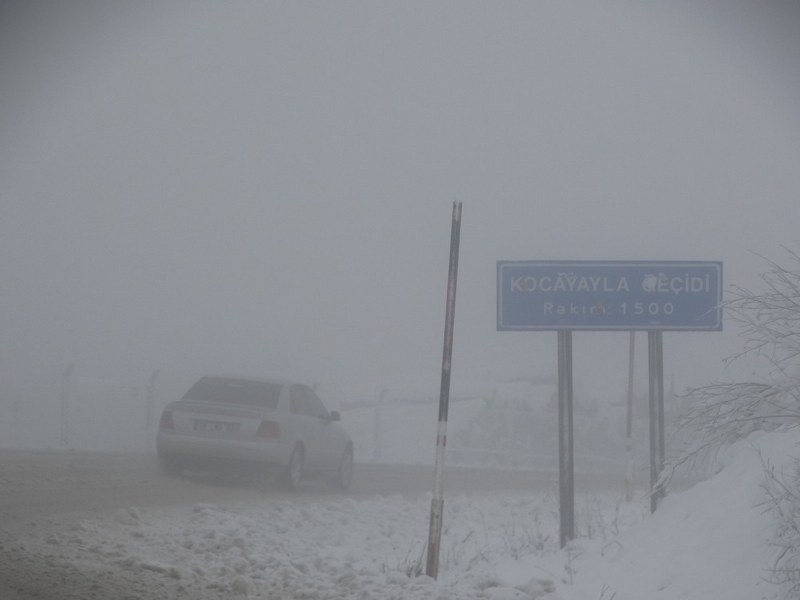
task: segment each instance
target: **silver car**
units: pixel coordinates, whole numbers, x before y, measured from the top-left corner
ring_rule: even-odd
[[[311,387],[288,380],[227,376],[205,376],[198,380],[181,399],[168,404],[161,415],[157,436],[157,452],[162,465],[170,474],[179,474],[186,468],[196,467],[203,468],[234,464],[278,472],[290,489],[295,489],[304,477],[323,477],[336,487],[346,490],[353,476],[353,444],[351,438],[339,424],[340,416],[336,410],[330,413]]]

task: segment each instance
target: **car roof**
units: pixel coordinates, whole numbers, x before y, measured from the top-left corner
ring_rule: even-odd
[[[270,383],[282,385],[290,385],[299,383],[299,382],[286,378],[281,377],[259,376],[245,375],[234,373],[207,373],[198,379],[207,378],[213,378],[230,379],[244,381],[249,381],[265,383]]]

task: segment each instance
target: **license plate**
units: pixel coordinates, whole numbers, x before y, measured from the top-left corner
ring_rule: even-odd
[[[223,433],[231,433],[237,431],[239,427],[238,423],[201,420],[194,420],[193,424],[194,431],[202,432]]]

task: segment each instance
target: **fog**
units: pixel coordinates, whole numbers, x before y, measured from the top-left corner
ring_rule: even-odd
[[[468,389],[471,383],[552,375],[556,367],[556,333],[496,333],[495,265],[497,260],[724,260],[726,285],[757,287],[764,256],[780,260],[797,242],[800,147],[800,12],[792,2],[612,3],[342,2],[79,2],[0,3],[0,404],[30,397],[30,389],[57,396],[59,377],[69,363],[91,376],[141,384],[155,368],[192,373],[207,371],[281,375],[316,383],[335,403],[403,384],[438,394],[452,201],[464,202],[452,376],[455,389]],[[679,389],[721,379],[747,377],[757,365],[724,362],[742,346],[736,323],[726,319],[723,333],[665,333],[665,371]],[[625,394],[628,335],[585,332],[574,334],[575,377],[584,392],[600,402],[617,400]],[[639,385],[646,376],[646,355],[637,357]]]

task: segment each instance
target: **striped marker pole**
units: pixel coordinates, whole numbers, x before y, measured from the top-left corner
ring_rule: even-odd
[[[436,443],[435,481],[431,507],[426,574],[434,579],[438,577],[439,555],[443,516],[443,472],[445,453],[449,397],[454,320],[457,279],[462,203],[458,202],[453,204],[449,269],[447,291],[446,312],[438,424]]]

